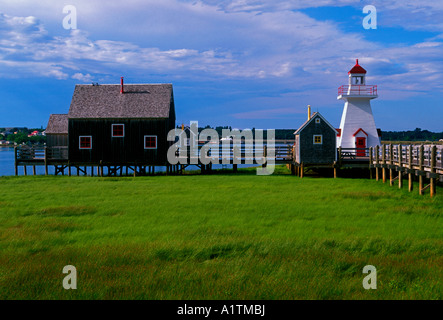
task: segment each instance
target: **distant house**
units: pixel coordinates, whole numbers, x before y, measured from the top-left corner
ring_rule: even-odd
[[[35,130],[29,134],[28,133],[28,137],[37,136],[41,135],[40,131],[36,130]]]
[[[317,164],[331,164],[336,161],[337,155],[336,142],[337,130],[318,112],[309,115],[308,119],[298,130],[294,132],[295,136],[295,163],[303,163],[308,165]]]
[[[175,111],[172,84],[123,84],[123,77],[121,84],[97,85],[76,85],[74,91],[68,115],[51,115],[46,132],[48,139],[48,145],[68,145],[69,153],[68,157],[71,164],[93,165],[101,162],[105,165],[167,165],[167,152],[173,141],[167,141],[167,135],[170,130],[175,128]],[[67,142],[63,139],[67,137]]]

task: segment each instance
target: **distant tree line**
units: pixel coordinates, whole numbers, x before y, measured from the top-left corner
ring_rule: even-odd
[[[382,137],[381,137],[383,141],[437,141],[443,138],[443,132],[438,133],[427,131],[429,130],[423,130],[419,128],[414,129],[416,130],[410,131],[382,131]]]
[[[21,128],[14,127],[16,128],[0,128],[0,140],[5,140],[11,143],[15,143],[20,144],[24,143],[35,144],[42,144],[46,142],[46,136],[40,135],[29,136],[32,132],[37,131],[41,133],[45,130],[42,128],[39,129],[35,128],[28,129],[27,127]]]
[[[443,132],[433,132],[417,128],[412,131],[382,131],[382,140],[385,141],[437,141],[443,138]],[[280,140],[294,140],[294,132],[298,129],[275,129],[275,139]],[[218,126],[214,128],[208,125],[205,127],[199,127],[199,133],[204,129],[209,129],[207,128],[215,129],[220,136],[222,136],[222,130],[227,129],[232,130],[232,126]],[[255,128],[251,129],[255,137]],[[264,137],[266,140],[266,129],[264,132]]]

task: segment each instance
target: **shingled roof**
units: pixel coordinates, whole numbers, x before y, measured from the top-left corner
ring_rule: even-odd
[[[310,118],[311,119],[306,120],[293,134],[296,135],[300,134],[301,131],[317,116],[318,116],[333,130],[337,133],[337,131],[322,115],[318,112],[314,112]]]
[[[121,85],[111,84],[105,84],[103,85],[76,85],[72,99],[68,115],[69,118],[168,118],[170,114],[171,100],[173,99],[172,90],[172,84],[124,84],[124,93],[120,93]]]
[[[68,134],[68,115],[66,114],[51,114],[45,132],[47,134]]]

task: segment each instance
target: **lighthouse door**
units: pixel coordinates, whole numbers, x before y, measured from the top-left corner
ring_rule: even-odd
[[[364,157],[366,154],[365,150],[362,149],[366,148],[366,138],[364,137],[357,137],[356,140],[356,145],[357,151],[356,155],[360,157]]]

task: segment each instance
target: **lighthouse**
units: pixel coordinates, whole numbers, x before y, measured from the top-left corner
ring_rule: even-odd
[[[342,100],[345,102],[341,120],[339,132],[337,138],[337,146],[344,148],[357,148],[361,149],[366,148],[373,147],[380,144],[380,138],[375,123],[371,107],[370,101],[378,97],[376,85],[366,85],[366,70],[360,66],[357,58],[355,66],[348,72],[349,77],[349,81],[348,85],[339,86],[337,99]],[[356,156],[366,156],[365,150],[357,150]]]

